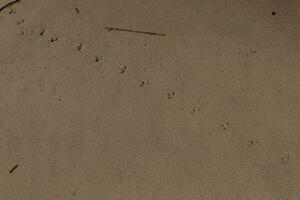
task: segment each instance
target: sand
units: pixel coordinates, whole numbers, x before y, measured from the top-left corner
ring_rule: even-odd
[[[7,200],[207,200],[300,200],[300,36],[300,0],[252,0],[246,1],[230,0],[31,0],[19,0],[0,10],[0,199]],[[8,4],[12,0],[0,0],[0,8]]]

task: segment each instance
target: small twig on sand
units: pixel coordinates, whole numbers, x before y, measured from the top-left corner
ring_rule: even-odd
[[[111,31],[120,31],[131,32],[135,33],[146,34],[160,36],[165,36],[165,34],[158,33],[152,32],[139,31],[127,29],[118,28],[106,27],[105,28],[106,30]]]
[[[11,2],[6,4],[0,8],[0,12],[6,8],[13,5],[14,4],[19,2],[21,0],[15,0]]]
[[[14,172],[19,165],[15,165],[9,172],[10,174]]]

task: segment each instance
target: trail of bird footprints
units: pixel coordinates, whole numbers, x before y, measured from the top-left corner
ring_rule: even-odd
[[[23,36],[27,35],[31,33],[36,33],[41,37],[47,39],[48,45],[48,47],[54,47],[54,45],[60,41],[60,38],[51,31],[47,31],[47,29],[45,28],[41,28],[35,31],[26,31],[22,30],[18,35]],[[104,31],[105,30],[109,32],[113,31],[124,32],[128,32],[147,35],[160,36],[165,36],[165,34],[161,33],[152,32],[121,28],[111,27],[104,27]],[[103,57],[104,56],[101,55],[97,56],[91,56],[92,60],[96,63],[100,63],[99,67],[96,68],[97,72],[101,73],[102,72],[101,67],[100,69],[101,63],[99,62],[103,61]],[[15,11],[10,7],[19,2],[22,0],[16,0],[7,4],[0,8],[0,12],[1,11],[7,8],[9,8],[10,9],[9,14],[15,13]],[[74,50],[78,51],[82,51],[84,48],[84,44],[81,42],[76,42],[72,45],[74,46]],[[128,66],[125,64],[120,66],[119,70],[120,74],[125,74],[128,70]],[[142,88],[149,85],[149,81],[143,81],[138,85]],[[169,99],[174,98],[175,94],[175,91],[172,91],[167,94],[167,98]],[[22,18],[19,18],[16,23],[18,26],[24,23],[26,21]],[[76,7],[74,9],[75,14],[81,14],[80,8]]]
[[[49,47],[55,44],[60,42],[59,37],[49,31],[45,28],[41,28],[35,32],[35,33],[49,43]],[[110,27],[104,27],[104,30],[111,32],[113,31],[121,33],[124,32],[139,34],[149,35],[156,36],[166,36],[166,34],[162,33],[151,32],[120,28]],[[14,14],[17,12],[10,7],[20,2],[22,0],[16,0],[6,4],[0,8],[0,12],[6,9],[10,9],[7,14]],[[83,42],[77,42],[73,44],[74,51],[82,52],[86,47]],[[101,64],[104,59],[103,55],[96,55],[94,54],[91,58],[93,62]],[[129,69],[127,65],[128,64],[124,64],[119,66],[119,74],[125,76]],[[247,55],[245,56],[257,54],[257,51],[252,49],[245,51],[239,50],[238,55]],[[166,97],[169,100],[175,98],[177,94],[175,90],[170,90],[172,91],[167,92]],[[290,161],[290,156],[286,155],[280,158],[280,160],[283,165],[287,165]],[[221,128],[225,131],[230,128],[230,122],[225,122],[221,124]],[[144,88],[150,85],[150,82],[144,80],[139,83],[140,88]],[[260,143],[256,140],[250,140],[248,143],[248,147],[254,147]],[[196,107],[190,111],[191,116],[197,113],[201,113],[201,109]],[[20,27],[22,27],[25,21],[23,18],[19,18],[15,23]],[[19,166],[20,165],[16,165],[9,170],[10,174],[14,173]],[[76,7],[73,11],[76,15],[80,15],[81,13],[80,9]],[[97,72],[101,73],[102,71],[100,67],[102,65],[97,65]],[[19,34],[20,36],[24,36],[26,33],[23,29]],[[59,97],[58,101],[60,102],[63,100]],[[276,15],[276,12],[272,12],[272,15]],[[73,192],[73,196],[75,196],[77,192]],[[69,69],[69,66],[66,68]]]

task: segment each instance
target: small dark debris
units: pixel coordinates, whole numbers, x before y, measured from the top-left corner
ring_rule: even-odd
[[[75,10],[77,14],[78,13],[79,15],[80,11],[76,6]]]
[[[273,16],[277,14],[276,13],[274,10],[272,13]]]
[[[10,174],[14,172],[18,167],[19,165],[18,164],[14,166],[9,172]]]
[[[60,98],[57,100],[61,102],[63,100]]]

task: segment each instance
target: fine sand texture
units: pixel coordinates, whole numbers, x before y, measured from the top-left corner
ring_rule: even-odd
[[[300,0],[0,0],[0,200],[300,200]]]

